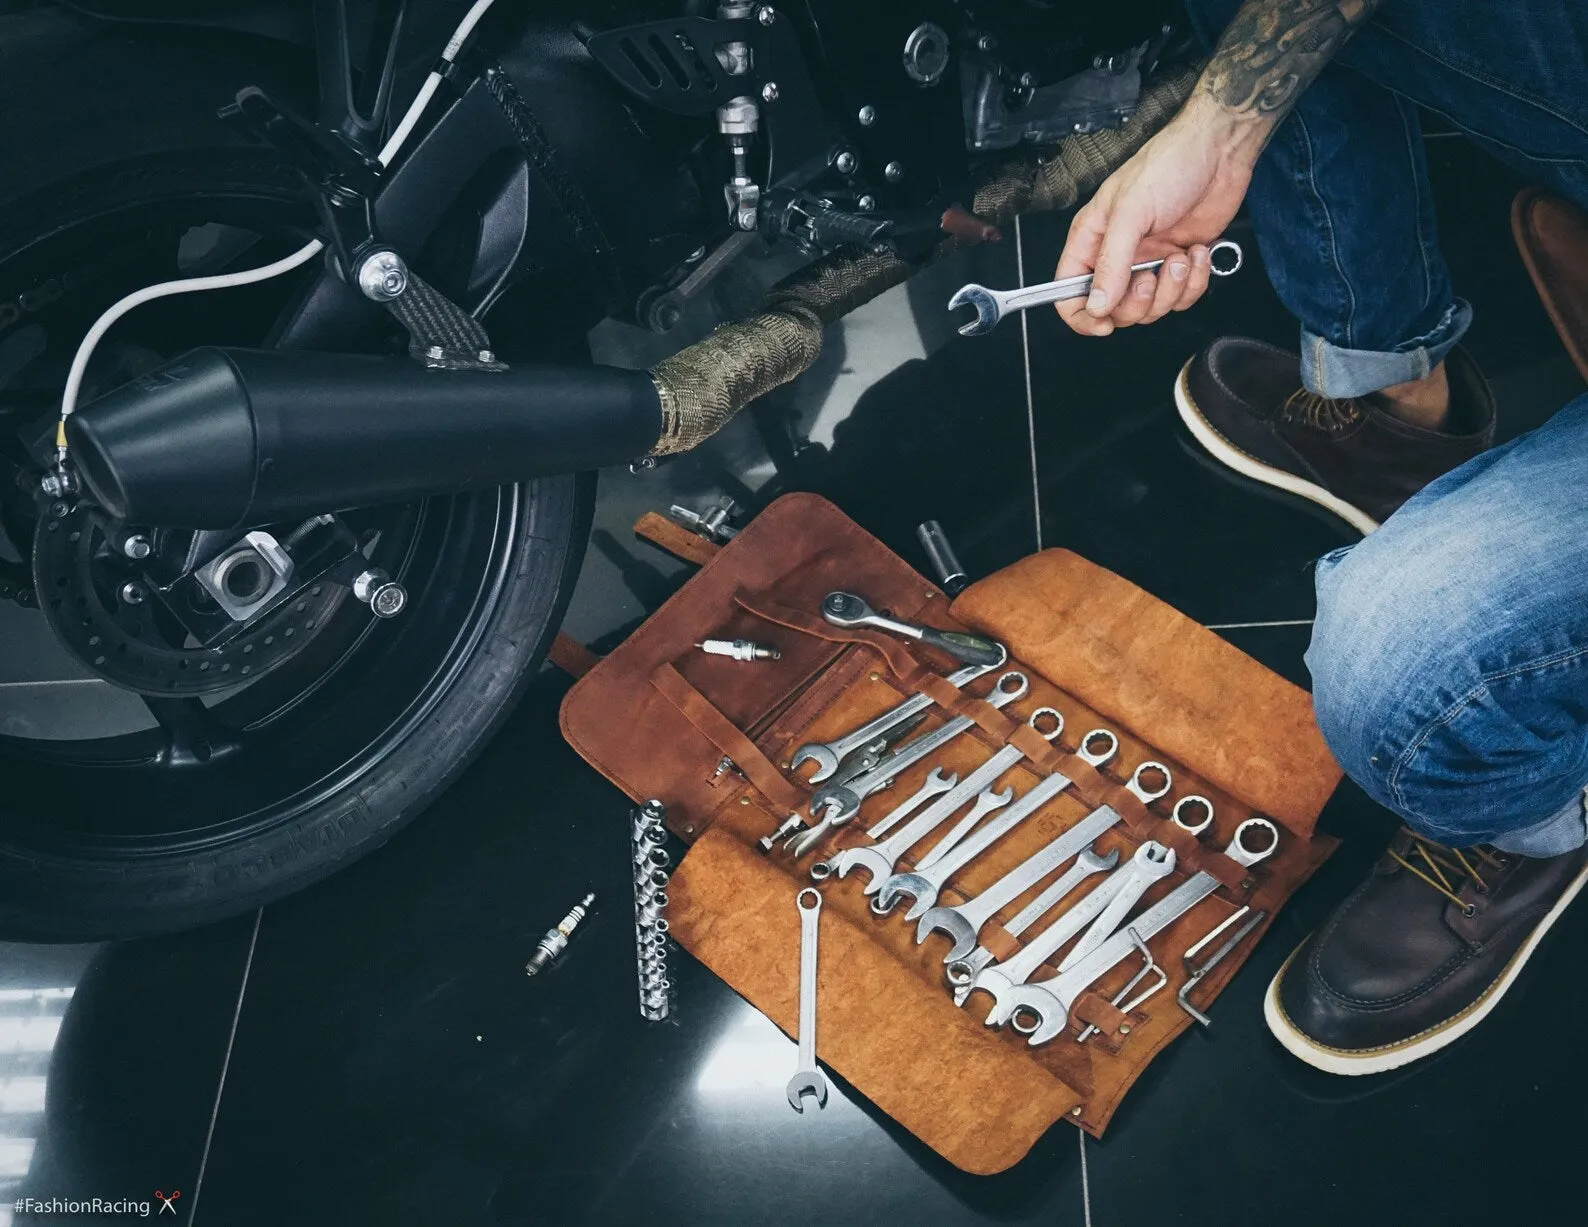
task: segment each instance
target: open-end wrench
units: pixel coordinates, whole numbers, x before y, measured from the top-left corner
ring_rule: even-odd
[[[1109,808],[1107,822],[1099,819],[1100,810],[1057,838],[1009,872],[974,899],[956,907],[935,907],[935,900],[946,878],[938,882],[923,905],[923,892],[911,890],[919,906],[913,906],[907,918],[920,920],[916,944],[923,943],[930,932],[941,927],[953,937],[956,945],[944,962],[951,962],[969,952],[981,927],[992,915],[1043,878],[1120,818]],[[1116,754],[1119,740],[1110,731],[1098,729],[1084,736],[1075,754],[1093,767],[1100,768]],[[1054,775],[1038,785],[1016,804],[1028,814],[1068,786],[1069,780]],[[917,876],[937,865],[933,858],[925,858],[914,867]]]
[[[1006,1023],[1015,1008],[1009,997],[1015,988],[1024,984],[1048,959],[1096,918],[1132,878],[1131,868],[1137,860],[1156,855],[1150,850],[1162,847],[1149,840],[1138,849],[1131,861],[1122,866],[1059,917],[1006,962],[996,962],[977,970],[962,999],[956,994],[961,1003],[977,990],[990,994],[995,1001],[986,1019],[987,1025],[996,1026]]]
[[[816,785],[832,778],[841,762],[856,749],[868,744],[904,720],[931,707],[933,700],[923,693],[908,699],[830,743],[809,743],[798,748],[790,761],[790,768],[797,771],[806,762],[817,762],[817,770],[807,781]],[[991,666],[973,665],[957,670],[945,679],[957,689],[1002,665],[1008,659],[1006,650],[999,661]]]
[[[929,800],[953,789],[960,782],[957,773],[944,774],[941,769],[934,767],[919,790],[867,830],[866,835],[874,840],[881,839]],[[829,862],[823,861],[810,866],[810,874],[813,881],[822,882],[832,875],[832,867]],[[797,843],[792,851],[797,859],[808,847],[803,843]]]
[[[1175,850],[1149,840],[1142,845],[1127,867],[1127,880],[1060,963],[1059,971],[1067,970],[1100,946],[1118,929],[1132,908],[1153,884],[1173,872],[1177,859]]]
[[[1006,314],[1086,296],[1090,293],[1093,283],[1093,274],[1084,274],[1006,291],[993,290],[975,283],[964,285],[949,300],[948,307],[950,311],[969,304],[976,310],[976,319],[960,327],[959,332],[966,336],[984,335],[992,330]],[[1238,271],[1243,262],[1243,251],[1235,241],[1221,239],[1210,247],[1210,270],[1213,275],[1226,276]],[[1155,270],[1165,262],[1161,259],[1132,264],[1131,273]],[[1221,267],[1216,259],[1217,255],[1227,255],[1226,263]]]
[[[1015,788],[1011,785],[995,793],[990,787],[978,795],[976,802],[921,860],[920,866],[933,866],[955,852],[982,820],[996,811],[1003,810],[1015,797]],[[892,900],[885,884],[878,897],[888,897],[887,907],[891,908]]]
[[[795,1110],[803,1113],[803,1096],[808,1093],[815,1095],[818,1107],[824,1107],[827,1096],[827,1082],[816,1061],[817,972],[819,920],[823,899],[819,891],[808,887],[797,894],[796,905],[800,913],[801,935],[799,974],[798,1068],[788,1083],[786,1091],[789,1102]]]
[[[918,714],[907,719],[872,742],[846,756],[832,780],[832,787],[841,787],[871,770],[880,762],[893,742],[922,721],[925,716]],[[800,821],[787,822],[778,832],[787,836],[787,845],[795,859],[804,855],[840,821],[847,821],[847,817],[840,819],[841,807],[837,802],[830,802],[818,822],[808,828]],[[797,814],[790,819],[799,819]]]
[[[826,809],[833,800],[838,802],[840,811],[834,822],[846,822],[857,813],[864,798],[887,784],[899,773],[930,755],[952,740],[975,726],[974,719],[962,715],[946,722],[936,729],[915,738],[894,750],[870,771],[842,786],[824,785],[813,794],[808,811],[814,815]],[[1011,670],[1001,675],[985,699],[992,707],[1001,708],[1029,693],[1030,684],[1026,674]]]
[[[1064,1031],[1070,1009],[1080,994],[1135,949],[1132,933],[1144,943],[1219,888],[1219,879],[1205,871],[1199,871],[1133,920],[1128,931],[1115,934],[1084,959],[1054,977],[1017,986],[1006,995],[1011,1007],[1004,1020],[1016,1019],[1016,1029],[1027,1035],[1032,1046],[1047,1042]],[[1271,856],[1278,846],[1278,829],[1266,819],[1252,818],[1240,825],[1223,854],[1243,867],[1249,867]],[[1253,851],[1246,842],[1266,837],[1266,845]]]
[[[1112,870],[1118,862],[1119,852],[1111,849],[1105,858],[1088,845],[1079,852],[1073,865],[1007,923],[1005,929],[1010,936],[1018,937],[1067,896],[1085,879],[1097,873]],[[962,1007],[969,994],[976,973],[994,961],[994,954],[984,946],[977,945],[970,953],[957,959],[952,950],[947,960],[949,981],[952,986],[955,1004]],[[924,938],[918,929],[918,942]],[[931,914],[922,918],[923,925]]]
[[[1007,650],[1000,644],[983,636],[909,624],[875,612],[864,599],[852,593],[836,591],[828,594],[822,602],[822,615],[829,624],[845,628],[868,627],[888,631],[932,646],[967,664],[997,668],[1007,657]]]
[[[866,895],[876,894],[893,871],[897,860],[916,843],[923,839],[946,821],[970,798],[995,781],[1024,757],[1016,746],[1008,745],[999,749],[985,762],[965,777],[960,784],[886,839],[875,844],[849,848],[839,852],[829,863],[840,878],[845,877],[851,869],[860,866],[868,871],[870,879],[864,889]],[[1058,714],[1049,709],[1038,709],[1027,722],[1034,727],[1045,717],[1051,718]]]

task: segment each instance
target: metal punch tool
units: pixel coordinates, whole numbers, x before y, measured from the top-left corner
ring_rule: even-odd
[[[984,335],[992,330],[1006,314],[1087,296],[1092,289],[1093,273],[1076,276],[1006,291],[994,290],[972,282],[962,287],[948,300],[949,311],[969,305],[976,311],[976,319],[960,327],[959,332],[966,336]],[[1244,257],[1240,244],[1230,240],[1219,240],[1210,247],[1210,272],[1216,276],[1229,276],[1241,268]],[[1161,258],[1131,265],[1132,273],[1157,270],[1164,262]],[[1221,267],[1220,255],[1226,258]]]

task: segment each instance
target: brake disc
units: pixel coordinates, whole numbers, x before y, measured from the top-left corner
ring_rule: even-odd
[[[180,622],[165,606],[168,596],[143,580],[139,567],[113,549],[98,511],[86,502],[70,507],[58,502],[48,508],[35,533],[33,568],[40,609],[62,642],[91,672],[121,687],[153,695],[199,696],[233,688],[272,670],[307,646],[349,594],[345,586],[318,580],[226,641],[211,646],[173,647],[172,640],[186,637]],[[136,600],[128,600],[128,584],[137,585]]]

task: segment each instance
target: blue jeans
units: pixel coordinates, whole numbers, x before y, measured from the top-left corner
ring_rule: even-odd
[[[1301,324],[1302,378],[1310,390],[1330,397],[1354,397],[1427,375],[1459,340],[1471,322],[1471,306],[1455,295],[1439,248],[1416,103],[1442,115],[1484,147],[1528,176],[1588,207],[1588,3],[1578,0],[1388,0],[1303,95],[1258,162],[1247,201],[1268,273],[1281,300]],[[1238,8],[1238,0],[1187,0],[1193,26],[1210,47]]]
[[[1359,544],[1328,554],[1317,565],[1318,612],[1308,659],[1317,715],[1324,737],[1348,774],[1419,833],[1457,847],[1482,842],[1524,855],[1553,856],[1585,842],[1584,790],[1588,783],[1588,399],[1581,396],[1539,429],[1480,455],[1426,487]]]

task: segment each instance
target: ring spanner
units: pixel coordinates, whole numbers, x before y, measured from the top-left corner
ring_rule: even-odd
[[[793,1108],[803,1114],[803,1096],[808,1093],[815,1095],[818,1107],[824,1107],[827,1096],[827,1082],[816,1061],[816,1027],[818,936],[822,897],[819,891],[806,887],[796,897],[796,905],[800,913],[801,937],[799,979],[798,1057],[799,1066],[787,1085],[787,1097]]]

